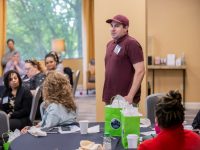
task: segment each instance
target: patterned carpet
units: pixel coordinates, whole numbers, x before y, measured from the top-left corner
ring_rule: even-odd
[[[77,105],[78,109],[78,118],[76,119],[81,120],[89,120],[91,122],[95,122],[96,120],[96,97],[95,95],[91,95],[85,96],[87,95],[81,95],[83,96],[75,97],[75,101]]]

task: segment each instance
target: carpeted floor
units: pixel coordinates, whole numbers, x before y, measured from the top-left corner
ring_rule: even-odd
[[[95,122],[96,120],[96,99],[95,95],[91,95],[87,96],[80,96],[75,98],[76,103],[78,108],[78,118],[76,119],[81,120],[89,120],[91,122]]]

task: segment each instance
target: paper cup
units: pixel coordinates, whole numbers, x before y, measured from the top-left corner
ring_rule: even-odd
[[[88,126],[89,121],[87,120],[80,120],[79,122],[80,128],[81,135],[82,134],[87,134]]]
[[[128,134],[127,137],[128,144],[128,148],[137,148],[138,140],[138,135],[134,134]]]

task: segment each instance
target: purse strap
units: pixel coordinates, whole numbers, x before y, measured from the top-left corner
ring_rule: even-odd
[[[2,134],[2,137],[3,143],[7,143],[5,141],[5,136],[9,137],[9,133],[12,132],[10,130]]]

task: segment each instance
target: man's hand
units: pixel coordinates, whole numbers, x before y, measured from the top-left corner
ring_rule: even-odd
[[[127,101],[128,101],[129,104],[132,104],[133,100],[133,97],[128,95],[123,98]]]

